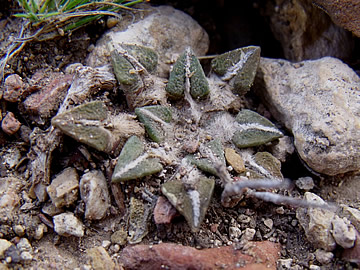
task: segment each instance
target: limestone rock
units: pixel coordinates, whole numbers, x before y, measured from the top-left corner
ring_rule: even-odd
[[[358,1],[354,0],[339,1],[333,0],[314,0],[313,2],[317,5],[322,9],[326,10],[326,12],[332,19],[335,23],[341,26],[355,34],[356,36],[360,37],[360,4]]]
[[[126,269],[134,269],[139,270],[167,268],[176,269],[217,269],[220,265],[227,269],[239,269],[239,262],[244,265],[244,269],[264,269],[275,270],[277,260],[279,256],[279,245],[266,241],[262,242],[252,242],[247,245],[247,250],[246,254],[242,253],[241,249],[237,249],[232,246],[228,246],[217,248],[212,248],[199,250],[191,247],[170,243],[163,243],[156,245],[142,245],[128,246],[121,251],[119,263]]]
[[[359,267],[360,263],[360,234],[357,230],[356,232],[356,239],[355,243],[353,247],[348,249],[345,249],[342,254],[342,259],[349,262],[356,263]]]
[[[115,268],[115,264],[107,252],[103,247],[100,246],[92,248],[86,250],[87,256],[90,261],[91,265],[94,270],[114,270]]]
[[[57,234],[64,236],[70,236],[83,237],[84,235],[84,226],[80,220],[76,217],[75,217],[73,213],[67,212],[57,215],[53,216],[54,229]]]
[[[339,245],[345,249],[353,247],[356,239],[356,231],[353,225],[345,218],[341,218],[337,216],[336,215],[332,221],[332,234],[337,244]]]
[[[304,230],[308,241],[312,243],[315,247],[323,249],[327,251],[331,251],[335,249],[336,243],[331,233],[332,224],[332,220],[336,214],[333,212],[328,210],[317,208],[312,208],[306,209],[302,208],[298,208],[296,212],[296,216],[300,224]],[[325,203],[320,197],[310,192],[306,192],[303,198],[310,202]]]
[[[335,255],[331,252],[328,252],[324,250],[320,249],[317,249],[315,252],[316,259],[322,264],[326,264],[330,263],[334,256]]]
[[[176,209],[184,216],[193,231],[198,231],[202,222],[204,218],[212,196],[215,184],[215,180],[202,177],[204,178],[197,179],[197,181],[192,187],[187,189],[183,183],[179,181],[169,181],[163,184],[161,188],[162,192]]]
[[[167,78],[172,60],[176,59],[187,47],[191,47],[196,55],[205,55],[208,49],[209,43],[209,39],[207,33],[188,15],[169,6],[161,6],[153,9],[154,12],[137,22],[133,23],[123,32],[117,28],[113,28],[101,38],[95,48],[88,57],[87,62],[89,66],[101,66],[109,62],[108,56],[113,47],[120,43],[135,44],[152,48],[159,54],[159,61],[158,72],[161,77]],[[163,29],[169,29],[166,31]]]
[[[3,259],[4,257],[4,255],[7,249],[9,249],[13,244],[9,241],[5,239],[0,239],[0,259]]]
[[[295,183],[298,188],[302,190],[308,191],[314,188],[315,185],[313,179],[310,177],[302,177],[298,179],[297,179]]]
[[[76,169],[72,168],[66,168],[53,179],[51,183],[47,188],[47,192],[52,202],[56,208],[68,207],[76,201],[78,197],[79,181],[79,177],[76,171]]]
[[[342,210],[340,214],[341,217],[346,217],[357,230],[358,231],[360,231],[360,210],[348,206],[343,204],[341,204],[341,210]]]
[[[80,192],[81,198],[85,204],[85,218],[89,220],[99,220],[104,218],[110,206],[110,197],[107,185],[107,181],[101,171],[97,170],[98,171],[91,171],[83,175],[80,180]]]
[[[270,142],[283,136],[282,132],[279,131],[269,120],[255,112],[251,111],[252,110],[242,109],[235,118],[238,124],[238,131],[235,132],[232,139],[234,143],[237,147],[242,148],[257,146]]]
[[[120,154],[112,176],[112,182],[120,182],[139,178],[159,172],[163,169],[162,165],[160,163],[158,158],[152,158],[146,153],[144,153],[145,148],[143,142],[141,142],[139,138],[133,135],[126,143],[123,148]]]
[[[258,94],[268,106],[273,116],[287,127],[293,133],[295,140],[294,144],[300,156],[310,168],[320,173],[331,175],[339,174],[360,169],[360,146],[358,142],[360,138],[360,114],[358,107],[360,100],[360,79],[354,71],[337,59],[327,57],[317,60],[298,63],[291,63],[284,60],[262,59],[260,64],[256,89]]]
[[[20,198],[19,194],[22,187],[21,180],[17,178],[13,177],[6,177],[4,178],[0,178],[0,221],[4,224],[9,223],[9,220],[12,220],[16,214],[17,207],[19,207],[20,203]]]

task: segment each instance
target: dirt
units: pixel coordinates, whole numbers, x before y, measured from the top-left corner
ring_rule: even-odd
[[[232,243],[229,234],[230,224],[237,224],[242,231],[248,227],[256,229],[254,240],[259,241],[270,239],[282,245],[281,258],[292,258],[299,269],[307,269],[310,263],[315,261],[314,256],[315,249],[307,240],[303,230],[299,225],[295,216],[295,208],[275,205],[249,198],[243,200],[237,208],[223,208],[220,203],[221,189],[218,183],[214,195],[199,233],[193,233],[184,219],[180,216],[167,225],[157,225],[153,222],[149,222],[149,232],[142,242],[152,244],[163,242],[171,242],[199,248],[209,248],[218,245],[227,245]],[[185,11],[196,19],[208,31],[211,42],[209,54],[221,53],[228,50],[250,44],[262,46],[262,56],[283,58],[279,43],[273,37],[265,20],[250,7],[261,1],[244,1],[240,10],[235,3],[233,7],[224,6],[223,1],[212,1],[206,4],[202,1],[171,1],[153,0],[152,4],[170,4]],[[60,237],[49,227],[47,232],[41,240],[30,240],[34,250],[34,261],[23,265],[17,264],[10,265],[15,269],[27,268],[38,269],[74,269],[89,264],[85,255],[85,249],[102,245],[104,240],[110,240],[111,234],[122,227],[126,226],[126,219],[120,215],[123,211],[116,203],[112,195],[112,213],[102,221],[90,223],[85,221],[86,233],[84,238],[68,237]],[[85,63],[86,56],[103,32],[107,30],[106,19],[75,32],[70,37],[66,36],[43,42],[31,42],[6,67],[5,77],[13,72],[24,78],[29,78],[39,69],[47,69],[53,71],[63,71],[66,66],[72,63]],[[360,207],[355,181],[347,181],[338,187],[341,179],[332,178],[332,183],[324,185],[326,179],[314,175],[303,167],[295,153],[282,169],[285,177],[295,178],[308,175],[313,177],[317,186],[316,191],[327,199],[345,203],[351,206]],[[61,149],[57,149],[54,155],[58,161],[51,167],[51,175],[55,175],[70,164],[74,163],[84,170],[91,168],[84,158],[79,158],[79,143],[65,137]],[[163,180],[149,178],[127,184],[124,205],[129,206],[130,194],[134,194],[139,200],[145,187],[156,196],[162,195],[159,186]],[[24,158],[30,146],[19,136],[8,136],[1,133],[0,137],[1,153],[17,148],[21,154]],[[0,176],[16,175],[24,178],[24,191],[28,191],[29,186],[26,168],[27,164],[25,159],[21,164],[9,170],[6,166],[0,166]],[[13,27],[19,27],[13,17],[5,18],[7,12],[3,12],[0,25],[0,36],[3,43]],[[340,257],[342,250],[339,248],[334,251],[335,257],[330,264],[322,267],[322,269],[356,269],[355,265],[342,261]],[[108,156],[94,151],[88,148],[97,168],[102,168],[109,177]],[[7,104],[1,103],[3,113],[10,107],[20,120],[26,122],[27,117],[19,112],[14,104]],[[116,259],[122,247],[111,245],[107,252]],[[36,201],[34,207],[28,212],[35,216],[39,215],[43,204]],[[255,96],[248,94],[249,104],[259,106]],[[273,229],[264,226],[264,220],[269,218],[274,222]],[[304,192],[295,189],[288,194],[298,198]],[[67,209],[81,216],[82,212],[81,207]],[[241,35],[235,34],[238,25],[242,25],[244,30]],[[251,219],[247,222],[243,222],[238,218],[245,215]],[[7,6],[7,10],[11,15],[13,7]],[[122,107],[127,105],[116,102],[117,106]],[[34,128],[33,124],[28,124],[30,129]],[[231,9],[229,17],[226,9]],[[13,234],[9,240],[13,239]]]

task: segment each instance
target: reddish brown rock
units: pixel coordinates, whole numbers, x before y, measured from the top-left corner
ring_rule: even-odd
[[[121,251],[119,263],[126,269],[170,269],[174,270],[187,269],[240,269],[255,270],[268,269],[266,270],[276,269],[276,262],[279,257],[280,245],[267,241],[262,242],[249,242],[242,250],[238,250],[231,246],[199,250],[194,248],[171,243],[163,243],[156,245],[142,245],[128,246]]]
[[[10,74],[6,79],[4,83],[4,88],[3,99],[10,102],[16,102],[20,101],[20,99],[24,92],[26,87],[26,84],[25,84],[20,76],[16,74]]]
[[[6,134],[11,135],[15,134],[20,128],[21,127],[21,123],[17,120],[12,112],[8,112],[2,121],[1,126],[2,129]]]
[[[343,1],[335,0],[314,0],[313,2],[320,8],[324,10],[332,19],[335,23],[341,26],[355,34],[356,36],[360,37],[360,1],[356,0],[341,0]]]
[[[161,196],[160,196],[157,201],[156,205],[154,209],[154,219],[156,224],[166,224],[170,223],[173,218],[177,215],[177,211],[176,210],[172,205],[165,197]]]
[[[50,117],[52,112],[56,111],[60,104],[63,100],[71,83],[73,75],[58,73],[53,73],[48,75],[46,80],[44,79],[40,85],[36,83],[32,86],[36,88],[40,86],[40,90],[26,98],[26,99],[23,103],[24,110],[32,115],[36,116],[33,120],[41,119]],[[37,75],[36,77],[41,76]]]

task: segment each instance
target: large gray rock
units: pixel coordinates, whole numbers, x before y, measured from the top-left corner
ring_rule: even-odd
[[[161,6],[154,9],[150,15],[139,21],[130,25],[125,31],[114,28],[107,33],[98,41],[97,45],[87,59],[87,64],[94,67],[103,65],[110,62],[109,53],[117,45],[123,43],[140,45],[154,49],[159,55],[159,61],[158,72],[161,77],[167,77],[170,68],[169,64],[181,54],[182,54],[186,47],[191,47],[196,55],[205,55],[208,49],[209,43],[208,35],[202,27],[188,15],[169,6]]]
[[[360,79],[353,70],[339,60],[334,58],[326,57],[318,60],[295,63],[291,63],[287,61],[262,58],[259,68],[256,84],[256,91],[267,104],[274,117],[292,131],[295,138],[295,146],[302,159],[306,162],[309,167],[318,172],[329,175],[335,175],[360,169],[360,146],[359,142],[360,138]]]

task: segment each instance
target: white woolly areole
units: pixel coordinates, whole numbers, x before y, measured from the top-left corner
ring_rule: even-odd
[[[139,110],[144,114],[153,120],[161,124],[167,128],[170,128],[171,126],[170,124],[164,121],[160,118],[148,110],[144,108],[140,108]]]
[[[195,190],[190,190],[189,189],[188,194],[192,202],[193,210],[193,214],[194,226],[197,228],[200,222],[200,194]]]
[[[120,177],[124,174],[130,170],[134,168],[149,156],[147,153],[144,153],[144,154],[140,156],[134,160],[129,163],[119,171],[115,174],[116,179],[117,178]]]
[[[273,127],[267,126],[262,125],[258,123],[247,123],[245,124],[238,124],[238,129],[239,127],[240,131],[244,131],[252,129],[255,129],[263,131],[276,133],[280,135],[282,135],[282,132],[281,132],[277,129]]]
[[[218,116],[208,125],[207,130],[207,132],[213,137],[221,138],[220,139],[221,141],[226,142],[227,142],[231,140],[234,133],[239,129],[239,125],[235,120],[230,114],[222,114]]]

